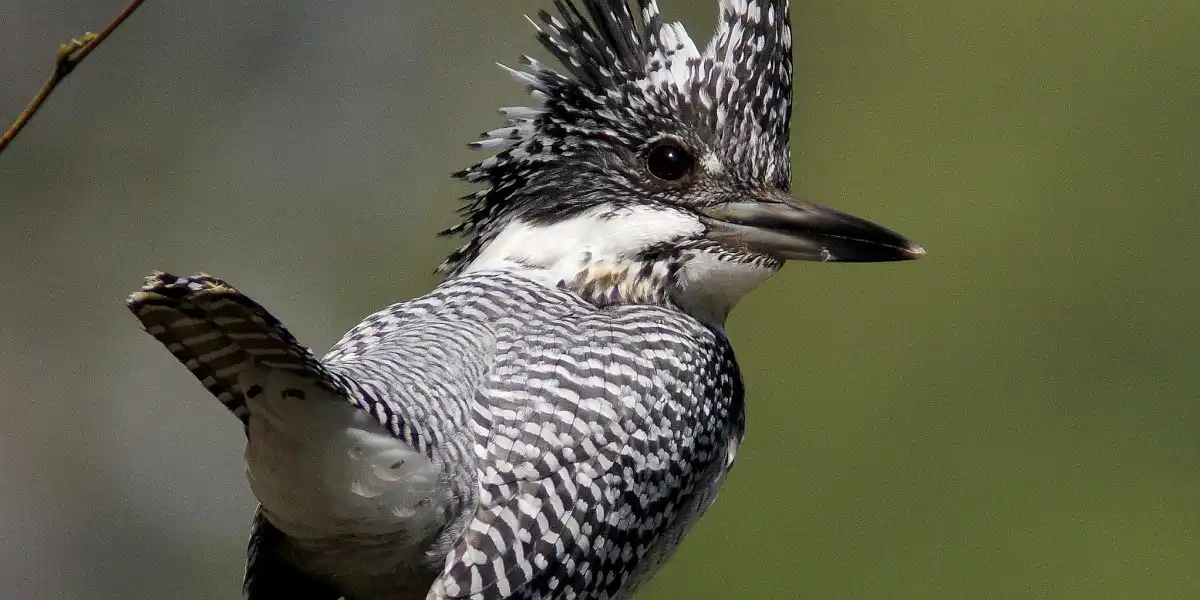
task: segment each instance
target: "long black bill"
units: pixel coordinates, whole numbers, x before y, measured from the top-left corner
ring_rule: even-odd
[[[908,238],[866,220],[781,193],[766,198],[722,204],[698,210],[709,219],[708,237],[730,247],[741,248],[787,260],[839,262],[870,262],[912,260],[924,256],[925,249]]]

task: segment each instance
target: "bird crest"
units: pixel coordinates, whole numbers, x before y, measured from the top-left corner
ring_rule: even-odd
[[[467,239],[438,269],[452,276],[462,271],[506,222],[514,218],[534,221],[567,215],[601,199],[635,198],[633,184],[612,168],[619,158],[637,154],[658,138],[669,136],[702,140],[705,146],[719,150],[723,164],[737,165],[741,177],[787,191],[790,185],[789,129],[791,109],[792,47],[788,0],[720,0],[717,31],[702,50],[679,22],[664,21],[655,0],[556,0],[557,14],[541,11],[533,22],[539,42],[562,64],[561,71],[529,56],[522,57],[524,69],[505,68],[543,104],[537,108],[515,107],[500,109],[509,118],[506,126],[485,133],[472,147],[497,153],[455,176],[487,187],[464,198],[463,221],[442,233]],[[582,189],[572,184],[590,176],[593,183]]]

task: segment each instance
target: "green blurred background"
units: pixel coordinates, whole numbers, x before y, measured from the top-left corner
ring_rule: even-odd
[[[1200,1],[811,2],[793,6],[796,46],[795,190],[806,196],[879,221],[924,242],[930,255],[918,263],[885,265],[793,265],[741,304],[728,325],[750,388],[748,440],[720,500],[641,598],[1034,599],[1200,598],[1200,400],[1197,242],[1200,214]],[[453,221],[454,198],[470,189],[447,176],[476,158],[463,143],[501,121],[493,109],[525,100],[492,61],[512,62],[535,45],[522,14],[550,4],[545,1],[150,2],[73,75],[0,162],[0,531],[0,598],[236,598],[252,499],[243,481],[240,428],[126,313],[121,302],[151,268],[212,272],[243,287],[319,351],[374,308],[427,291],[438,281],[429,272],[453,244],[432,234]],[[0,6],[0,116],[14,115],[44,77],[57,43],[107,22],[124,0],[12,0]],[[661,1],[706,41],[716,2]]]

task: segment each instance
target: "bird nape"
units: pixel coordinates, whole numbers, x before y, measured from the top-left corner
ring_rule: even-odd
[[[253,600],[627,599],[661,567],[711,502],[734,461],[744,428],[743,386],[723,322],[737,300],[789,261],[892,261],[919,258],[925,251],[907,238],[867,221],[790,195],[791,36],[787,0],[720,0],[717,31],[707,44],[698,46],[679,23],[665,21],[653,0],[557,0],[557,13],[539,13],[536,38],[563,64],[560,70],[526,56],[524,70],[509,70],[541,104],[534,108],[503,108],[509,122],[472,145],[496,153],[457,175],[484,188],[468,197],[461,223],[443,233],[465,239],[441,266],[446,280],[430,293],[371,314],[319,359],[264,308],[219,279],[155,274],[128,302],[136,317],[239,419],[246,430],[247,479],[260,505],[254,519],[243,594]]]

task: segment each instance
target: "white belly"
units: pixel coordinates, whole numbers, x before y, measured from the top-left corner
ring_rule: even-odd
[[[447,491],[440,478],[440,469],[423,455],[383,430],[371,415],[289,373],[276,371],[247,375],[264,390],[248,402],[250,416],[246,454],[248,481],[268,520],[290,539],[289,558],[306,572],[334,581],[341,589],[392,585],[407,571],[427,570],[429,543],[447,524]],[[298,389],[304,398],[286,393]],[[361,597],[375,596],[365,590]]]

